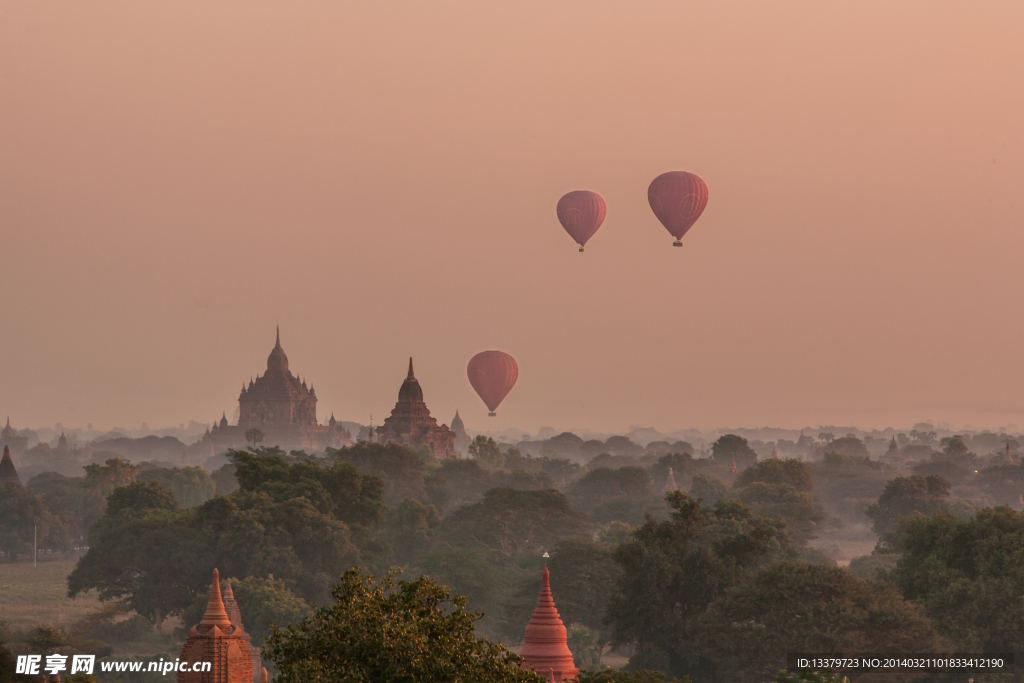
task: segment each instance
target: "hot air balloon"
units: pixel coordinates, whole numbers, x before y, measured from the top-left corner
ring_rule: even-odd
[[[591,191],[581,190],[566,193],[558,202],[556,211],[559,221],[572,238],[580,245],[579,251],[583,253],[586,242],[594,235],[605,219],[607,211],[606,203],[600,195]]]
[[[518,366],[514,358],[509,354],[499,351],[484,351],[475,355],[468,363],[467,372],[470,383],[488,408],[490,416],[496,416],[495,412],[498,406],[515,385],[518,375]]]
[[[649,185],[648,196],[650,205],[657,218],[676,239],[673,245],[678,247],[682,246],[681,239],[701,215],[707,204],[709,194],[707,186],[699,176],[685,171],[674,171],[661,174]]]

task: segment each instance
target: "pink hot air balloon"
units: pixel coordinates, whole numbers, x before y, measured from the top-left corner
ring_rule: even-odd
[[[572,238],[580,245],[579,251],[583,252],[583,248],[587,241],[594,235],[605,219],[607,211],[606,203],[600,195],[591,191],[582,190],[566,193],[558,202],[556,211],[559,221]]]
[[[499,351],[484,351],[475,355],[469,362],[467,372],[470,383],[488,408],[490,416],[496,416],[495,410],[515,385],[518,375],[518,366],[514,358],[509,354]]]
[[[648,196],[650,205],[657,218],[676,239],[673,246],[682,246],[681,239],[701,215],[707,204],[709,194],[707,186],[699,176],[685,171],[674,171],[661,174],[649,185]]]

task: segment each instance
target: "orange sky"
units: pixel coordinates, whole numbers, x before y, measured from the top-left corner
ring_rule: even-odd
[[[2,269],[0,409],[17,426],[162,426],[232,414],[242,382],[263,369],[277,323],[293,369],[314,383],[325,415],[365,422],[391,410],[411,354],[430,409],[445,423],[459,407],[470,429],[553,426],[614,431],[641,424],[661,429],[845,424],[904,427],[926,418],[982,427],[1024,422],[1021,295],[1024,281],[1024,2],[524,2],[100,2],[0,3],[0,265]],[[678,250],[647,207],[646,186],[658,173],[676,169],[698,172],[711,188],[708,209]],[[521,379],[492,419],[464,378],[467,359],[489,347],[510,351],[519,361]],[[557,198],[573,188],[599,191],[609,206],[606,223],[581,255],[554,218]]]

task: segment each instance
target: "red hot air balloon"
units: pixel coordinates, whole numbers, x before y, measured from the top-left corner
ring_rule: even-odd
[[[709,195],[707,185],[699,176],[683,171],[674,171],[661,174],[649,185],[648,196],[650,205],[657,218],[676,239],[674,246],[682,246],[681,239],[701,215],[707,204]]]
[[[488,408],[490,417],[497,415],[494,411],[515,385],[518,375],[518,366],[514,358],[509,354],[499,351],[484,351],[475,355],[469,362],[467,372],[470,383]]]
[[[559,221],[572,238],[580,245],[579,251],[583,253],[586,242],[594,235],[605,219],[607,211],[606,203],[600,195],[591,191],[582,190],[566,193],[558,202],[556,211]]]

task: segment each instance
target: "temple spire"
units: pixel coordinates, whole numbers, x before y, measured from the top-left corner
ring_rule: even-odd
[[[410,357],[409,364],[407,379],[415,379],[413,368],[413,361],[412,357]]]
[[[573,661],[572,654],[567,645],[566,629],[557,610],[550,590],[549,571],[546,565],[543,570],[541,591],[537,605],[525,630],[524,645],[520,653],[523,661],[520,668],[527,669],[531,668],[539,672],[548,672],[550,680],[557,682],[575,680],[578,673]]]
[[[211,630],[213,626],[218,626],[221,630],[225,630],[232,625],[226,610],[221,594],[219,579],[219,571],[215,568],[213,571],[209,601],[205,612],[200,622],[200,626],[207,627],[206,631]]]
[[[668,475],[666,483],[664,489],[665,492],[672,491],[678,491],[679,489],[674,477],[673,468],[670,467],[668,471]]]
[[[279,326],[276,326],[276,342],[275,346],[276,348],[280,348],[281,347],[280,340],[280,335]]]

